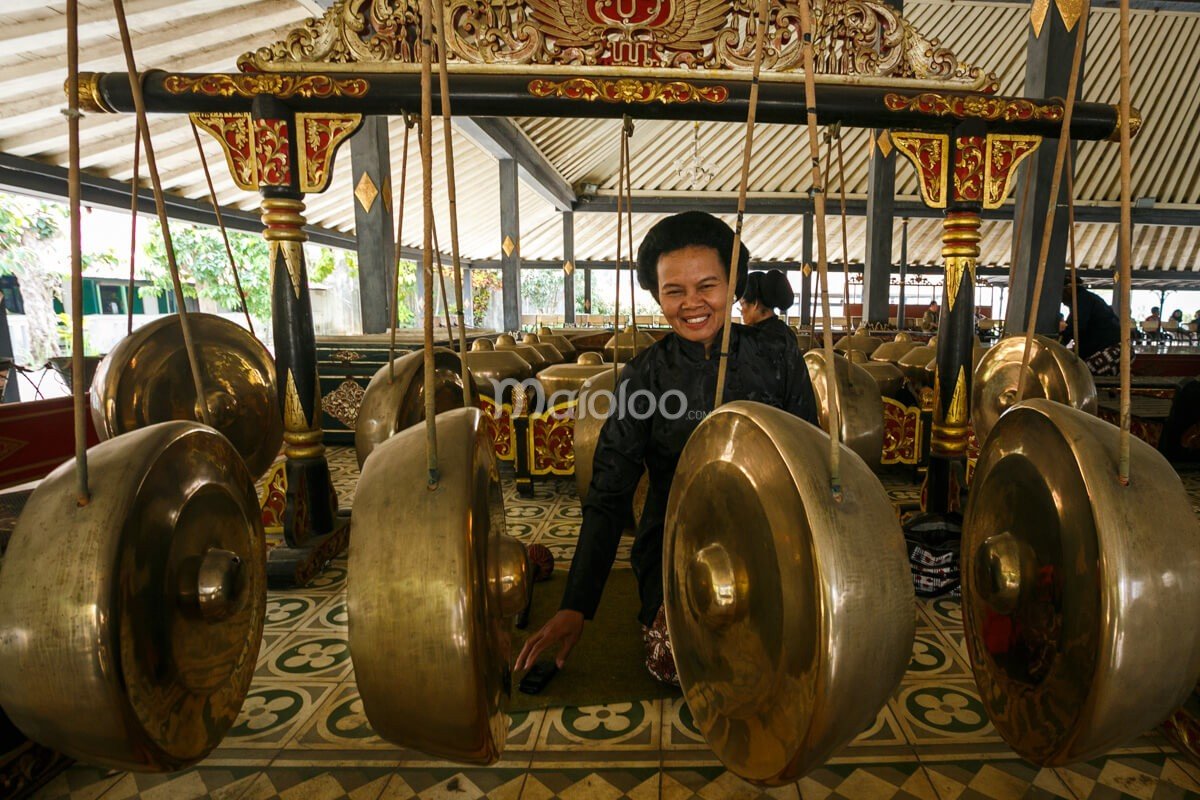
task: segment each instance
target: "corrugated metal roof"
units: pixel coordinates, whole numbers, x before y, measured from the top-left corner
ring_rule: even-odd
[[[1133,12],[1134,97],[1147,122],[1134,143],[1134,197],[1154,197],[1158,207],[1200,207],[1200,93],[1195,91],[1200,35],[1200,14],[1160,12]],[[318,10],[314,0],[126,0],[139,66],[185,71],[230,71],[241,53],[273,41]],[[7,100],[0,108],[0,150],[59,165],[66,164],[66,131],[62,120],[64,65],[63,1],[7,0],[0,7],[0,91]],[[962,58],[997,73],[1004,94],[1022,94],[1029,13],[1026,4],[936,0],[908,0],[904,15],[925,35],[938,38]],[[608,120],[518,119],[519,125],[570,184],[592,183],[611,194],[616,182],[619,122]],[[500,255],[498,170],[495,160],[458,132],[455,141],[462,252],[469,259],[496,259]],[[689,190],[675,166],[692,155],[692,123],[640,121],[632,143],[634,192],[652,194]],[[794,127],[762,124],[757,132],[751,191],[776,196],[801,195],[808,189],[807,152]],[[163,116],[151,122],[165,188],[193,199],[207,194],[186,119]],[[83,166],[93,173],[122,180],[131,178],[133,121],[129,116],[96,116],[83,119]],[[1135,232],[1134,260],[1138,269],[1200,269],[1200,228],[1141,226]],[[1095,9],[1090,17],[1084,95],[1088,101],[1117,101],[1117,16],[1114,9]],[[120,70],[124,67],[108,0],[80,0],[83,70]],[[742,125],[704,122],[700,126],[702,157],[714,174],[702,191],[727,194],[737,189]],[[545,200],[523,185],[521,193],[522,255],[532,259],[561,259],[561,218]],[[1079,149],[1076,191],[1079,202],[1112,203],[1118,199],[1117,147],[1107,143],[1084,143]],[[354,213],[348,148],[343,148],[328,192],[307,199],[309,221],[348,232],[354,228]],[[801,219],[788,216],[750,216],[745,236],[757,255],[774,261],[799,259]],[[581,212],[576,215],[576,259],[610,259],[615,256],[615,216]],[[1109,268],[1115,259],[1116,226],[1089,222],[1077,228],[1081,265]],[[854,130],[845,134],[846,190],[851,197],[863,198],[867,187],[868,131]],[[910,225],[909,262],[931,264],[940,262],[940,221],[915,218]],[[1011,247],[1011,223],[984,222],[981,263],[1006,267]],[[420,245],[419,159],[413,137],[403,244]],[[232,186],[215,143],[205,142],[221,202],[243,208],[256,208],[259,199]],[[448,249],[444,170],[441,165],[441,126],[434,124],[434,194],[443,249]],[[850,259],[862,260],[865,219],[850,218]],[[903,199],[917,199],[913,170],[899,165],[896,194]],[[840,259],[840,221],[833,215],[829,225],[829,256]],[[391,125],[393,164],[398,180],[402,126],[397,118]],[[635,242],[657,217],[640,213],[635,220]],[[836,168],[829,184],[836,190]]]

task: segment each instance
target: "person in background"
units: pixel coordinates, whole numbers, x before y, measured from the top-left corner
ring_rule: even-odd
[[[798,347],[797,339],[794,331],[777,315],[776,311],[782,312],[791,306],[794,300],[794,292],[784,273],[779,270],[771,270],[766,272],[752,272],[747,277],[745,289],[739,303],[743,324],[756,327],[779,336],[785,343],[792,347]]]
[[[932,331],[937,329],[938,325],[938,318],[940,310],[939,304],[935,301],[931,301],[919,324],[922,331]]]
[[[1078,314],[1079,341],[1075,342],[1075,352],[1087,365],[1092,374],[1098,376],[1117,375],[1120,361],[1120,322],[1115,312],[1102,298],[1081,286],[1076,288],[1075,313],[1066,319],[1059,338],[1065,345],[1073,339],[1075,314]],[[1072,287],[1069,278],[1062,290],[1062,302],[1070,307],[1072,300]]]

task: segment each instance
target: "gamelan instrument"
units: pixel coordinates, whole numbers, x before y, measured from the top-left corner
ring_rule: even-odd
[[[862,368],[874,379],[879,387],[880,394],[885,397],[894,397],[904,387],[904,375],[895,364],[884,360],[875,360],[873,356],[869,359],[863,350],[848,350],[845,357],[852,363]]]
[[[920,387],[926,382],[926,368],[930,362],[936,360],[936,335],[926,344],[911,348],[897,359],[896,363],[907,379],[915,386]]]
[[[37,485],[17,523],[0,572],[0,707],[32,739],[81,761],[134,771],[174,771],[203,759],[221,740],[237,718],[254,672],[262,637],[266,598],[264,535],[253,480],[236,449],[225,436],[195,421],[172,421],[148,425],[105,441],[88,451],[90,501],[80,506],[75,484],[75,463],[65,462]]]
[[[510,334],[502,334],[496,337],[493,346],[493,350],[515,352],[531,365],[535,373],[549,364],[545,354],[537,348],[524,344],[518,344]]]
[[[207,403],[213,426],[230,440],[255,478],[264,474],[279,453],[283,440],[283,420],[280,408],[274,360],[261,342],[243,327],[220,316],[193,312],[188,316],[195,339]],[[91,384],[91,417],[101,439],[108,439],[155,423],[173,420],[199,420],[201,416],[192,380],[178,316],[173,314],[145,324],[121,340],[101,361]]]
[[[627,362],[656,341],[653,336],[645,331],[630,325],[608,339],[604,346],[604,352],[609,361]]]
[[[1043,397],[1093,414],[1097,412],[1098,398],[1094,380],[1087,366],[1075,353],[1051,338],[1035,334],[1033,338],[1024,398]],[[972,394],[972,422],[978,439],[983,442],[1002,414],[1018,402],[1025,335],[1013,335],[1003,339],[986,351],[975,370]]]
[[[360,469],[374,449],[391,436],[425,419],[425,387],[422,381],[423,351],[414,351],[398,358],[390,365],[386,364],[377,371],[369,383],[361,402],[355,428],[355,448]],[[461,368],[461,361],[455,351],[438,346],[434,351],[435,377],[435,405],[438,412],[463,407]]]
[[[890,362],[894,364],[905,354],[919,345],[913,341],[909,333],[901,331],[897,333],[892,341],[883,342],[869,355],[872,361]]]
[[[551,345],[555,347],[565,359],[570,359],[576,357],[576,349],[567,337],[560,334],[556,334],[548,327],[542,326],[538,332],[538,340],[543,343]]]
[[[883,343],[881,339],[871,336],[865,327],[859,327],[854,334],[843,336],[834,346],[835,352],[844,353],[851,350],[858,350],[870,355]]]
[[[538,351],[545,359],[547,364],[551,365],[563,363],[565,359],[563,354],[558,348],[551,344],[543,342],[537,334],[527,333],[523,336],[521,344],[532,348]]]
[[[879,468],[883,445],[883,407],[879,383],[864,367],[842,356],[834,356],[837,379],[841,441],[873,469]],[[824,350],[813,349],[803,355],[817,404],[819,424],[827,427],[830,402],[825,374],[827,368]]]
[[[1119,480],[1119,429],[1084,411],[1049,399],[1036,397],[1007,410],[992,427],[977,462],[963,524],[963,615],[969,651],[982,702],[998,732],[1018,754],[1040,765],[1058,765],[1095,758],[1162,721],[1190,695],[1200,669],[1200,528],[1178,476],[1162,455],[1136,437],[1130,444],[1130,483]]]

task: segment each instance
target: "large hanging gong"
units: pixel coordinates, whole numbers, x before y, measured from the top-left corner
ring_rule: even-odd
[[[1026,399],[1042,397],[1095,414],[1097,409],[1097,395],[1094,380],[1086,364],[1070,350],[1055,340],[1039,335],[1034,336],[1024,395]],[[972,396],[972,421],[978,441],[984,441],[999,417],[1017,402],[1025,339],[1022,334],[1003,339],[985,352],[975,368]]]
[[[0,573],[0,707],[29,738],[83,761],[115,768],[145,771],[175,771],[202,759],[219,743],[238,715],[254,671],[262,635],[265,605],[265,560],[263,530],[252,478],[227,438],[198,423],[178,421],[150,425],[99,444],[88,451],[91,502],[79,506],[74,462],[64,463],[39,484],[19,518]]]
[[[841,445],[842,500],[835,501],[830,488],[829,439],[822,431],[780,410],[740,400],[723,405],[698,425],[681,454],[667,508],[664,551],[666,617],[683,692],[697,725],[716,754],[729,769],[747,779],[765,783],[788,783],[814,768],[869,726],[905,673],[914,639],[914,596],[903,535],[887,494],[865,462]]]
[[[1044,398],[1019,403],[1000,418],[986,441],[975,470],[963,526],[963,616],[972,663],[981,698],[998,732],[1018,754],[1041,765],[1058,765],[1097,757],[1156,725],[1187,697],[1200,673],[1200,531],[1179,477],[1159,453],[1136,437],[1131,443],[1130,485],[1122,486],[1118,478],[1119,430],[1089,414]]]
[[[283,438],[283,422],[278,402],[275,363],[267,350],[247,329],[214,314],[190,313],[189,318],[213,426],[226,436],[241,455],[253,476],[261,476],[278,456]],[[101,362],[91,384],[92,420],[101,439],[108,439],[161,421],[201,419],[178,316],[171,314],[144,325],[120,341]]]
[[[425,392],[423,380],[423,351],[414,351],[395,359],[392,372],[386,363],[374,375],[368,385],[360,405],[355,427],[355,448],[360,469],[376,447],[393,435],[425,419]],[[438,413],[455,408],[461,408],[463,404],[461,362],[457,354],[448,348],[436,347],[434,351],[435,377],[435,405]]]
[[[882,456],[883,438],[883,406],[879,384],[872,375],[859,364],[852,363],[845,357],[835,356],[840,414],[841,439],[873,469],[878,467]],[[811,350],[803,355],[814,392],[820,424],[826,428],[829,403],[824,350]]]
[[[527,601],[528,577],[524,547],[504,532],[504,508],[488,423],[478,408],[460,408],[436,416],[439,483],[429,489],[424,426],[413,426],[382,443],[363,467],[354,508],[355,533],[350,544],[348,594],[349,640],[358,688],[371,726],[384,739],[434,756],[463,762],[490,763],[500,756],[508,725],[501,708],[510,691],[510,618],[523,610]]]

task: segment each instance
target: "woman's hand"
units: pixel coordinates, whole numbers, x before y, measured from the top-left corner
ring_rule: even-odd
[[[582,612],[565,609],[559,611],[532,636],[527,640],[516,661],[514,669],[519,672],[530,668],[544,651],[556,645],[561,645],[556,660],[557,666],[561,669],[571,651],[580,638],[584,627],[584,616]]]

